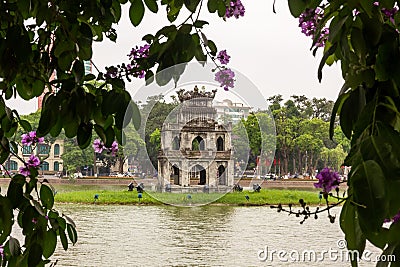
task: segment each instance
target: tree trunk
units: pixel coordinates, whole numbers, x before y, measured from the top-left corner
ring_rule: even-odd
[[[292,156],[293,171],[292,173],[293,175],[296,171],[296,164],[295,153],[293,153]]]

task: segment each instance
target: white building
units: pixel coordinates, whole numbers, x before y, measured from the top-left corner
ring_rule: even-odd
[[[237,124],[242,119],[247,119],[251,109],[251,107],[246,106],[242,103],[234,102],[228,99],[226,99],[222,101],[214,101],[212,106],[216,109],[217,113],[217,119],[218,123],[225,123],[232,122],[232,124]]]
[[[18,147],[18,156],[26,161],[27,161],[32,154],[38,155],[40,159],[44,158],[40,167],[40,173],[55,173],[63,170],[62,163],[63,165],[63,160],[60,158],[63,152],[64,144],[64,140],[57,140],[51,144],[38,144],[33,152],[31,146],[26,146]],[[10,156],[4,165],[7,170],[12,173],[18,172],[19,168],[24,166],[22,161],[20,161],[16,156]]]

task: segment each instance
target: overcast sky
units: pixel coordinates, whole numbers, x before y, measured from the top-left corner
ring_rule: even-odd
[[[230,66],[238,70],[252,81],[266,98],[272,95],[281,94],[287,99],[292,95],[305,95],[309,97],[325,97],[334,101],[343,83],[341,77],[339,64],[324,68],[322,84],[317,81],[317,70],[321,53],[317,57],[313,57],[310,48],[312,40],[302,34],[298,25],[298,20],[291,16],[286,1],[276,1],[276,15],[272,11],[272,0],[241,0],[246,9],[245,16],[238,19],[230,18],[224,21],[215,14],[208,14],[205,7],[201,18],[209,21],[210,25],[205,26],[204,31],[208,38],[214,40],[220,50],[226,49],[231,58]],[[132,47],[143,44],[141,37],[148,33],[154,33],[163,26],[168,24],[163,6],[156,16],[147,10],[144,19],[139,27],[134,27],[130,24],[127,7],[123,11],[122,18],[117,28],[118,38],[116,43],[105,41],[94,46],[93,62],[102,70],[108,65],[127,62],[127,55]],[[13,101],[12,105],[23,114],[35,111],[37,107],[36,100],[28,104],[21,102]],[[136,80],[127,84],[129,91],[134,92],[143,85],[142,81]]]

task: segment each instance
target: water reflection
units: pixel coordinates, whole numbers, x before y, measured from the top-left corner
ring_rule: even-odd
[[[85,205],[64,205],[57,207],[73,217],[77,224],[79,236],[78,243],[65,252],[59,246],[53,259],[59,259],[57,266],[290,266],[349,266],[349,263],[324,261],[326,262],[299,263],[279,262],[277,258],[273,261],[261,262],[257,256],[257,252],[267,246],[271,249],[279,250],[312,249],[319,251],[331,248],[337,249],[336,242],[343,237],[338,224],[330,224],[327,219],[313,220],[308,220],[304,225],[300,225],[298,218],[277,213],[267,207],[227,207],[207,206],[192,208],[184,208],[164,206],[151,207],[147,206],[107,206]],[[373,266],[369,263],[359,266]],[[339,210],[334,211],[338,214]]]

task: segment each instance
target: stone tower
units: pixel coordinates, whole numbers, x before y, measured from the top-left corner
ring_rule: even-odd
[[[231,138],[232,124],[225,125],[218,124],[216,118],[216,110],[212,106],[212,102],[215,96],[217,89],[210,92],[205,92],[204,87],[200,90],[196,86],[193,91],[187,91],[180,89],[177,93],[180,104],[167,118],[163,125],[161,132],[161,148],[158,158],[158,172],[159,186],[163,189],[168,185],[175,187],[202,187],[206,186],[213,191],[229,190],[229,187],[233,186],[234,180],[233,174],[234,168]]]

